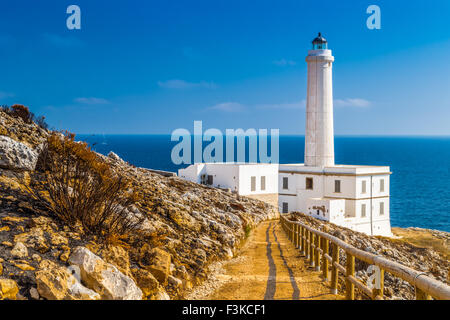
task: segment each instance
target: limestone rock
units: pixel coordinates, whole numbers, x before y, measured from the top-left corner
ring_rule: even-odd
[[[147,245],[144,245],[141,250],[141,266],[150,271],[160,283],[165,283],[170,273],[171,258],[170,254],[158,248],[149,249],[151,248]]]
[[[131,278],[125,275],[121,272],[113,265],[106,262],[96,255],[84,247],[77,247],[69,258],[69,263],[80,267],[81,279],[84,284],[98,293],[99,293],[102,299],[113,300],[142,300],[142,292]]]
[[[155,296],[155,300],[170,300],[170,297],[165,290],[161,289],[160,292],[159,290]]]
[[[17,284],[14,280],[8,279],[0,279],[0,300],[8,299],[9,300],[15,300],[17,299],[17,295],[19,291]]]
[[[44,236],[44,231],[39,227],[33,227],[27,232],[19,234],[14,237],[14,241],[17,242],[15,243],[20,242],[24,243],[27,247],[31,247],[37,250],[42,253],[46,253],[49,249]]]
[[[150,297],[156,294],[160,288],[158,280],[148,271],[144,269],[136,268],[135,268],[131,270],[136,283],[142,291],[144,295],[145,298]]]
[[[42,261],[42,257],[41,256],[37,254],[33,254],[32,257],[32,259],[38,263],[40,263]]]
[[[0,136],[0,167],[10,170],[21,170],[30,171],[34,170],[38,159],[38,152],[37,152],[24,144],[16,141],[6,136]]]
[[[96,300],[100,299],[100,295],[89,289],[82,286],[80,282],[71,274],[67,268],[59,266],[53,262],[48,260],[43,260],[40,265],[41,270],[35,273],[36,277],[37,289],[39,295],[49,300]]]
[[[182,280],[179,279],[171,275],[168,278],[168,283],[174,287],[177,288],[181,288],[183,284]]]
[[[24,258],[28,256],[28,251],[26,246],[21,242],[17,242],[14,247],[11,251],[11,254],[15,257],[20,258]]]
[[[10,261],[11,264],[20,269],[24,271],[31,271],[35,270],[35,268],[27,263],[26,261],[20,260],[18,261]]]
[[[106,262],[110,263],[117,267],[120,271],[126,275],[130,275],[130,264],[129,255],[127,251],[123,248],[119,246],[109,246],[105,249],[101,250],[100,254]]]
[[[100,295],[94,291],[89,289],[85,287],[78,281],[76,281],[69,289],[69,294],[77,300],[97,300],[101,299]]]
[[[112,151],[110,153],[109,151],[108,157],[112,160],[118,162],[122,162],[122,163],[124,162],[117,154]]]
[[[31,298],[35,300],[39,300],[40,296],[37,289],[33,287],[33,289],[32,287],[29,291],[30,295]]]

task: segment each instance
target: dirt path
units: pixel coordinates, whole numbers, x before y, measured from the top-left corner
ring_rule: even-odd
[[[261,224],[253,231],[238,257],[224,264],[219,273],[215,275],[216,282],[221,283],[212,290],[206,290],[204,296],[195,296],[199,299],[237,300],[241,299],[258,300],[297,300],[312,299],[316,300],[327,299],[341,299],[342,297],[330,294],[330,289],[322,280],[319,273],[308,266],[305,260],[289,241],[282,231],[278,221],[269,221]]]

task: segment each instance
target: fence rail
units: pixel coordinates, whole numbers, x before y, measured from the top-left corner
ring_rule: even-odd
[[[339,274],[343,274],[344,276],[346,291],[346,299],[353,300],[355,297],[355,287],[359,290],[372,299],[383,300],[384,282],[384,271],[388,272],[397,277],[410,283],[415,289],[415,295],[417,300],[429,300],[433,298],[445,300],[450,300],[450,286],[429,277],[422,273],[380,256],[375,255],[358,249],[347,243],[327,233],[312,228],[298,221],[291,221],[287,219],[286,215],[281,215],[280,219],[282,227],[289,239],[302,253],[309,261],[310,265],[318,271],[322,270],[322,274],[325,281],[331,280],[331,292],[337,294]],[[355,277],[355,258],[372,265],[378,266],[380,270],[380,287],[372,289]],[[339,249],[343,249],[346,255],[346,265],[342,266],[339,262]],[[331,279],[329,279],[329,273],[331,267]]]

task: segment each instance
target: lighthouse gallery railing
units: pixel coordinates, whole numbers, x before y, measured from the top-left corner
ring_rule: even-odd
[[[314,229],[298,221],[290,221],[285,215],[281,215],[280,219],[282,227],[289,239],[302,253],[317,270],[322,270],[323,278],[328,281],[330,268],[331,266],[331,289],[332,293],[337,294],[338,286],[339,272],[344,275],[346,291],[346,299],[353,300],[355,297],[355,287],[372,299],[382,300],[384,288],[384,272],[386,271],[397,277],[409,282],[415,289],[416,299],[421,300],[437,299],[450,300],[450,286],[427,276],[423,273],[382,257],[360,250],[337,238],[326,233]],[[379,288],[371,289],[355,277],[355,258],[380,268],[380,284]],[[339,249],[343,249],[346,255],[346,266],[339,265]],[[329,254],[330,244],[332,249],[331,257]]]

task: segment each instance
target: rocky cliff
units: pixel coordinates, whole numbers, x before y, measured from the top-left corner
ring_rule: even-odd
[[[166,177],[142,168],[137,168],[123,161],[113,153],[100,158],[118,174],[125,176],[132,182],[132,187],[139,197],[129,213],[144,218],[139,231],[134,235],[105,243],[86,233],[79,224],[68,225],[49,214],[29,193],[29,187],[42,146],[50,132],[33,123],[28,123],[19,117],[15,117],[0,110],[0,299],[181,299],[187,291],[207,278],[207,266],[215,261],[232,258],[251,228],[260,222],[277,216],[276,210],[265,203],[216,189],[194,184],[175,177]]]

